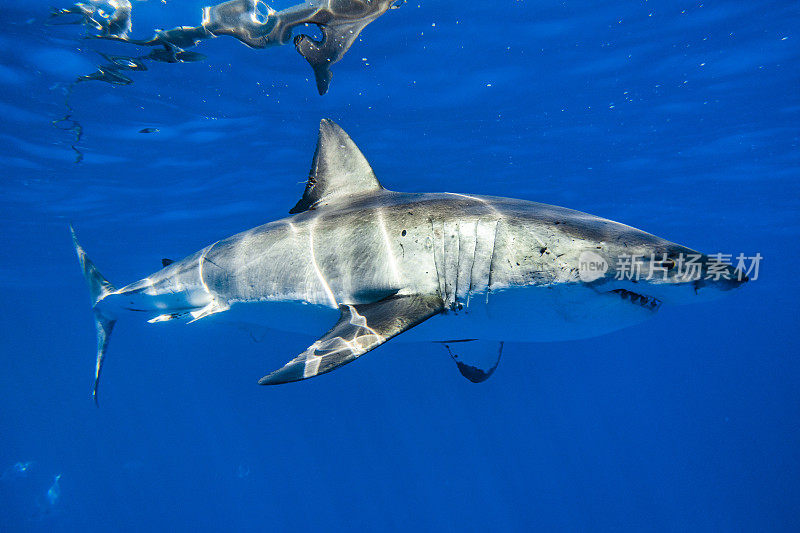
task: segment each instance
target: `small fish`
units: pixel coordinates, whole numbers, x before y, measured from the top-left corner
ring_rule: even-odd
[[[140,58],[124,56],[120,56],[108,55],[101,52],[97,53],[114,66],[122,70],[143,71],[147,70],[147,67]]]
[[[160,130],[157,128],[150,127],[146,127],[138,131],[138,133],[149,134],[154,133],[158,133]]]
[[[76,82],[87,81],[102,81],[116,85],[129,85],[134,81],[122,74],[112,65],[108,65],[106,66],[100,66],[96,72],[77,78]]]

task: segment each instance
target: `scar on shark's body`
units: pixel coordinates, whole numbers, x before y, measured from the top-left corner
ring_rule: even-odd
[[[94,399],[112,331],[120,316],[145,314],[149,323],[230,321],[240,326],[310,334],[319,338],[284,365],[260,378],[259,384],[272,385],[307,379],[333,370],[396,338],[400,340],[441,342],[463,375],[473,383],[487,380],[499,365],[504,341],[531,342],[588,338],[634,325],[655,316],[662,306],[710,300],[747,282],[742,272],[709,256],[617,222],[557,206],[507,198],[449,193],[402,193],[385,189],[356,145],[338,125],[326,119],[320,123],[318,140],[305,190],[287,217],[218,241],[181,260],[161,259],[162,269],[119,289],[102,276],[71,232],[79,261],[90,291],[97,333]],[[617,258],[625,256],[645,257],[642,268],[659,267],[664,275],[637,281],[618,276]],[[725,272],[726,277],[688,279],[675,267],[680,257],[696,254],[700,273]],[[581,275],[579,266],[587,254],[611,266],[587,279]]]

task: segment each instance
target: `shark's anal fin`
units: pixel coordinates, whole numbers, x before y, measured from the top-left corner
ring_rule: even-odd
[[[473,383],[480,383],[487,380],[493,373],[499,364],[501,357],[504,343],[471,340],[447,341],[442,343],[457,366],[461,374]]]
[[[336,325],[301,354],[279,369],[260,379],[258,384],[271,385],[302,380],[321,374],[326,373],[355,359],[401,333],[419,324],[443,310],[443,304],[439,295],[392,295],[377,302],[366,304],[340,306],[341,316]]]

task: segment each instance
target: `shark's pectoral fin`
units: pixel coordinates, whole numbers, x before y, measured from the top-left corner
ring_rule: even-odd
[[[258,384],[269,385],[297,381],[328,372],[355,359],[401,333],[417,325],[443,310],[443,304],[439,295],[393,295],[377,302],[366,304],[340,306],[341,316],[336,325],[301,354],[279,369],[260,379]]]
[[[461,374],[473,383],[479,383],[487,380],[493,373],[499,364],[502,353],[504,342],[489,342],[474,340],[464,340],[462,341],[449,341],[443,343],[449,354],[456,364]]]

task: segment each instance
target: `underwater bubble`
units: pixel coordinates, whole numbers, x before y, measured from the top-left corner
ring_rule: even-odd
[[[250,475],[250,469],[248,465],[244,464],[239,464],[236,470],[236,472],[237,478],[242,479]]]
[[[27,477],[33,464],[33,461],[26,461],[24,462],[17,462],[12,465],[6,469],[0,477],[0,479]]]

